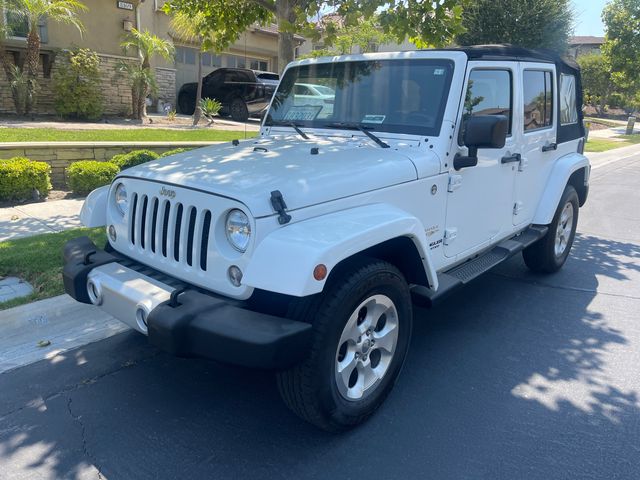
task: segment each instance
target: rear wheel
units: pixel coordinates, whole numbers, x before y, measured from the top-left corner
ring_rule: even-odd
[[[567,185],[560,201],[552,222],[549,226],[549,230],[544,237],[523,251],[523,256],[525,263],[533,272],[552,273],[560,269],[566,261],[570,252],[575,236],[578,218],[579,206],[579,201],[577,193],[573,186]]]
[[[249,118],[249,114],[248,109],[244,101],[240,98],[236,98],[232,100],[232,101],[229,107],[231,117],[234,121],[241,122],[245,122]]]
[[[193,115],[195,108],[195,100],[190,97],[190,96],[186,94],[179,95],[178,104],[181,113],[187,115]]]
[[[303,299],[292,306],[292,317],[313,322],[314,334],[310,353],[305,361],[291,369],[278,374],[278,386],[283,399],[291,410],[305,420],[325,430],[340,431],[356,426],[366,420],[382,403],[393,387],[406,357],[412,328],[412,312],[408,285],[400,272],[392,264],[368,258],[342,269],[321,295],[308,299]]]

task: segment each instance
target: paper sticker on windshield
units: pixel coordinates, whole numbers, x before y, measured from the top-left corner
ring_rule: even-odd
[[[445,69],[443,68],[437,68],[435,69],[434,70],[434,76],[441,76],[445,74]]]
[[[322,109],[322,106],[306,105],[301,106],[293,106],[288,110],[284,116],[284,120],[291,121],[310,121],[314,120]]]
[[[365,115],[361,123],[365,123],[382,124],[384,121],[386,117],[385,115]]]

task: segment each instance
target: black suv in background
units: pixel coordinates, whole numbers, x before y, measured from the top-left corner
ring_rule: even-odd
[[[260,115],[267,107],[273,93],[276,89],[279,81],[279,75],[275,73],[238,68],[218,68],[203,78],[202,97],[214,99],[222,103],[220,114],[224,116],[229,116],[236,121],[245,121],[251,116]],[[178,100],[178,106],[180,113],[190,115],[194,113],[197,87],[197,83],[185,83],[179,91]]]

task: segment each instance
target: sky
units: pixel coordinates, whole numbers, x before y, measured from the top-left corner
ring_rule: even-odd
[[[602,10],[607,2],[607,0],[572,0],[573,7],[575,12],[575,30],[574,35],[581,36],[603,36],[604,32],[601,17]]]

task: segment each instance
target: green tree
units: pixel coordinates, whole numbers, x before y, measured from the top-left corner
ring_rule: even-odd
[[[165,11],[169,12],[176,9],[192,14],[201,12],[212,25],[212,31],[224,32],[231,44],[254,22],[265,22],[275,18],[279,32],[278,38],[279,70],[283,70],[287,63],[293,60],[295,44],[294,39],[295,33],[301,33],[316,39],[319,33],[311,19],[328,9],[333,10],[344,18],[347,26],[358,24],[363,18],[367,19],[379,14],[381,29],[401,43],[406,37],[421,47],[432,45],[447,45],[455,35],[462,33],[462,6],[469,0],[441,0],[434,2],[419,0],[345,0],[341,1],[301,0],[171,0],[165,7]],[[336,34],[336,29],[329,28],[324,33],[331,44],[331,37]]]
[[[336,25],[336,22],[329,21],[331,27],[335,29],[334,33],[326,43],[331,43],[326,48],[319,50],[314,50],[305,57],[314,57],[330,55],[339,55],[348,54],[353,52],[354,47],[359,47],[361,53],[366,53],[371,52],[375,45],[385,44],[393,40],[393,36],[384,32],[380,25],[378,16],[366,19],[362,19],[357,25]]]
[[[66,62],[62,64],[53,77],[54,104],[57,114],[63,117],[74,117],[83,119],[96,120],[103,114],[103,102],[100,69],[100,59],[96,52],[86,49],[76,49],[65,53]]]
[[[39,31],[39,26],[44,19],[51,21],[70,25],[75,27],[82,33],[84,28],[78,17],[79,13],[86,10],[85,5],[76,0],[3,0],[5,10],[17,19],[26,21],[29,28],[27,36],[27,49],[25,63],[21,73],[26,73],[27,85],[27,97],[23,112],[16,104],[16,110],[17,114],[28,114],[35,105],[37,88],[38,88],[37,76],[38,72],[41,41]],[[3,66],[7,56],[3,55]]]
[[[603,55],[610,67],[611,76],[620,90],[624,90],[627,96],[635,96],[640,88],[640,34],[640,0],[612,0],[603,10],[602,17],[605,27],[605,42],[602,48]]]
[[[465,9],[462,21],[465,32],[457,36],[457,42],[461,45],[489,44],[506,43],[531,48],[546,48],[562,53],[566,51],[569,37],[573,28],[573,14],[569,0],[477,0],[468,5]]]
[[[160,56],[168,60],[172,59],[174,52],[173,44],[169,41],[160,38],[146,30],[142,32],[136,29],[132,29],[122,42],[121,45],[126,51],[131,48],[137,49],[139,54],[140,60],[139,64],[134,65],[126,64],[121,65],[122,69],[126,71],[130,78],[132,86],[132,116],[136,119],[141,119],[146,116],[146,99],[149,94],[153,93],[158,89],[155,80],[155,76],[151,68],[151,59],[155,56]]]
[[[171,22],[172,28],[179,37],[183,40],[197,45],[198,49],[198,81],[196,93],[195,108],[193,119],[193,126],[197,125],[201,118],[202,114],[201,102],[202,94],[203,77],[202,70],[202,53],[212,50],[218,52],[224,49],[228,46],[225,42],[224,35],[218,35],[218,31],[212,29],[212,25],[207,20],[205,16],[202,12],[197,12],[193,14],[176,9],[172,11],[173,16]]]
[[[601,115],[605,113],[605,109],[611,95],[614,91],[615,85],[612,78],[610,65],[605,55],[594,53],[585,55],[579,56],[577,60],[581,68],[582,85],[586,102],[594,106],[598,114]]]

